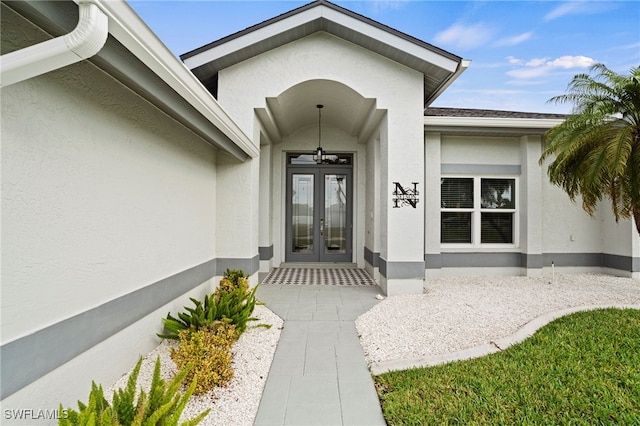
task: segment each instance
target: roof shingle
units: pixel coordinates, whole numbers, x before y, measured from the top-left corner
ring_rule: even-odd
[[[451,108],[441,107],[427,107],[424,112],[424,116],[437,116],[460,117],[498,118],[520,118],[543,119],[567,119],[567,114],[526,112],[480,109]]]

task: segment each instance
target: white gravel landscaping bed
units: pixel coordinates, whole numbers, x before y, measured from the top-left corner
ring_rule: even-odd
[[[367,362],[370,366],[382,362],[406,359],[419,359],[458,351],[485,344],[512,334],[528,322],[546,313],[572,307],[605,304],[640,304],[640,280],[593,274],[567,275],[556,275],[553,283],[551,276],[533,278],[521,277],[450,277],[426,281],[424,295],[403,295],[389,297],[358,318],[356,323]]]
[[[283,325],[283,320],[264,306],[256,305],[252,316],[259,319],[249,323],[249,326],[232,348],[234,377],[226,387],[214,389],[208,393],[191,397],[182,414],[181,422],[196,416],[207,408],[211,408],[211,411],[199,425],[252,425],[257,412],[262,393]],[[144,357],[137,381],[137,387],[148,391],[153,375],[156,359],[160,355],[162,378],[169,382],[177,372],[176,365],[170,357],[170,346],[177,346],[177,342],[165,340],[159,346]],[[116,389],[125,388],[130,372],[105,391],[105,398],[110,401]],[[270,324],[272,328],[255,327],[256,324]]]
[[[367,362],[370,366],[377,363],[402,359],[417,359],[454,352],[482,345],[514,333],[524,325],[543,314],[567,308],[589,305],[640,305],[640,280],[592,274],[572,275],[556,275],[554,283],[549,275],[537,278],[517,277],[451,277],[425,281],[425,294],[394,296],[385,299],[355,321]],[[193,396],[183,412],[182,421],[194,417],[207,408],[213,409],[200,425],[252,425],[257,412],[262,393],[283,325],[283,320],[265,307],[257,305],[253,316],[260,318],[255,324],[272,324],[271,329],[249,327],[233,347],[234,358],[233,367],[235,376],[227,387],[215,389],[205,395]],[[177,342],[164,341],[144,358],[138,380],[138,387],[149,388],[156,358],[160,355],[163,379],[169,381],[178,370],[169,355],[169,348]],[[109,401],[114,390],[126,386],[128,373],[104,393]]]

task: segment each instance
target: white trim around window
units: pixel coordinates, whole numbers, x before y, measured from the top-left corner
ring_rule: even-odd
[[[500,249],[517,248],[519,239],[519,177],[514,175],[470,175],[452,174],[441,176],[441,212],[440,219],[442,248],[479,248]]]

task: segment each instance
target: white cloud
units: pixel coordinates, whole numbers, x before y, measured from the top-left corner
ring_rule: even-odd
[[[596,64],[595,60],[589,57],[583,56],[563,56],[547,63],[550,66],[554,68],[562,68],[566,69],[575,68],[587,68],[592,66]]]
[[[509,64],[513,65],[517,65],[522,64],[523,61],[520,59],[516,58],[512,56],[509,56],[506,58],[509,63]]]
[[[512,79],[510,80],[505,82],[506,85],[513,86],[523,87],[528,86],[537,86],[542,85],[547,83],[547,81],[543,79],[536,79],[532,80],[522,79]],[[542,92],[537,92],[540,93],[544,93]]]
[[[545,64],[548,60],[548,58],[536,58],[529,60],[526,64],[527,67],[538,67]]]
[[[567,55],[551,60],[548,58],[534,58],[526,62],[524,67],[513,69],[507,72],[508,75],[516,79],[531,79],[540,77],[545,75],[556,69],[564,69],[587,68],[597,63],[593,58],[582,56],[571,56]],[[519,65],[523,62],[511,57],[506,58],[510,64]]]
[[[640,49],[640,43],[633,43],[627,45],[619,46],[619,49],[627,50],[628,49]]]
[[[533,36],[533,32],[527,32],[515,36],[503,38],[497,41],[496,44],[498,46],[514,46],[528,40]]]
[[[604,12],[615,8],[619,6],[615,2],[593,1],[570,1],[561,4],[552,10],[544,17],[545,21],[553,20],[567,15],[584,14],[595,14]]]
[[[544,75],[548,73],[551,69],[550,67],[542,66],[537,66],[539,67],[534,67],[520,68],[508,71],[507,75],[517,79],[527,79],[536,78]]]
[[[521,90],[507,89],[477,89],[475,90],[465,90],[465,92],[472,93],[476,93],[481,94],[487,96],[493,96],[516,95],[526,93]]]
[[[497,62],[487,62],[477,61],[473,60],[472,65],[473,69],[494,69],[501,68],[505,66],[504,62],[501,61]]]
[[[547,14],[544,19],[547,21],[555,19],[570,14],[579,13],[580,7],[579,2],[567,2],[569,3],[564,3],[554,9]]]
[[[492,37],[494,32],[494,30],[483,23],[473,24],[464,24],[459,22],[454,24],[447,29],[439,33],[435,37],[435,41],[440,44],[452,46],[461,49],[468,49],[478,47],[487,44]]]

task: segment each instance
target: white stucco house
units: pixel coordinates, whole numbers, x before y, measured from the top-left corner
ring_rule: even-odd
[[[2,172],[1,397],[3,409],[53,409],[86,398],[91,381],[111,383],[156,343],[162,317],[214,288],[225,268],[243,268],[254,284],[274,267],[313,263],[353,264],[370,272],[387,295],[422,292],[424,278],[461,274],[501,274],[538,275],[551,266],[567,271],[596,271],[640,278],[640,241],[630,221],[615,222],[607,204],[592,219],[547,180],[545,167],[538,164],[543,132],[562,121],[561,115],[430,107],[434,100],[469,66],[470,61],[323,0],[316,1],[175,58],[124,1],[2,1]]]

